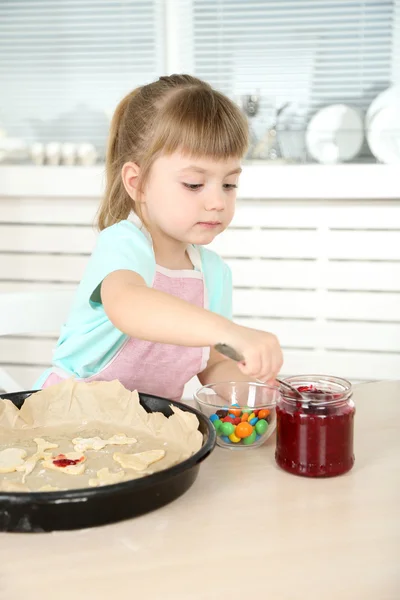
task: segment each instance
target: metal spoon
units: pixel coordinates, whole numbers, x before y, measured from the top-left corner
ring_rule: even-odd
[[[244,357],[233,348],[226,344],[221,343],[214,346],[216,351],[231,359],[235,361],[244,363]],[[282,380],[275,377],[275,380],[283,387],[287,389],[298,398],[304,400],[305,398],[297,389],[286,382]],[[266,383],[258,379],[257,378],[257,382],[262,383]]]

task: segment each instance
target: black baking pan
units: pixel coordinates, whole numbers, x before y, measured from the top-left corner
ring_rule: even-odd
[[[195,414],[199,421],[199,429],[203,435],[203,446],[194,455],[180,463],[167,469],[139,479],[97,488],[83,488],[67,491],[19,493],[0,492],[0,531],[17,532],[45,532],[57,530],[68,530],[94,527],[134,517],[154,510],[170,502],[185,493],[196,480],[201,462],[211,453],[215,446],[216,434],[211,422],[197,410],[181,403],[150,395],[139,394],[141,404],[147,412],[160,412],[168,417],[173,414],[170,405]],[[19,408],[34,391],[24,391],[0,395],[0,399],[9,399]]]

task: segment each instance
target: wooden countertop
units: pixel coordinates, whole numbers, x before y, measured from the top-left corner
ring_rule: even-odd
[[[217,448],[201,467],[199,477],[191,489],[181,498],[157,511],[132,520],[96,529],[46,534],[0,534],[0,598],[6,600],[96,600],[133,598],[139,600],[227,600],[265,598],[277,600],[400,600],[400,382],[379,382],[355,387],[356,417],[356,464],[350,473],[341,477],[322,480],[297,477],[279,470],[274,463],[274,437],[262,448],[245,452],[232,452]]]

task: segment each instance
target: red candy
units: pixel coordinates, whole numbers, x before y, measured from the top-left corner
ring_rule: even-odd
[[[231,417],[227,416],[222,419],[222,422],[228,422],[234,424],[235,424],[236,418],[234,419]]]

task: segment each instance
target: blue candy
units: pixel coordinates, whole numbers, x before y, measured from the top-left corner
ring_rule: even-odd
[[[212,421],[210,422],[213,422],[218,419],[219,419],[219,416],[217,414],[213,414],[208,418]]]
[[[261,436],[257,434],[256,437],[256,441],[260,439],[261,437]]]
[[[228,413],[228,417],[232,418],[233,419],[237,418],[234,416],[236,415],[234,415],[230,413]]]
[[[259,417],[255,417],[248,422],[253,426],[257,423],[259,419],[257,418]]]
[[[230,437],[225,436],[221,436],[220,439],[224,441],[225,443],[230,444],[231,444],[231,442],[229,438]]]

